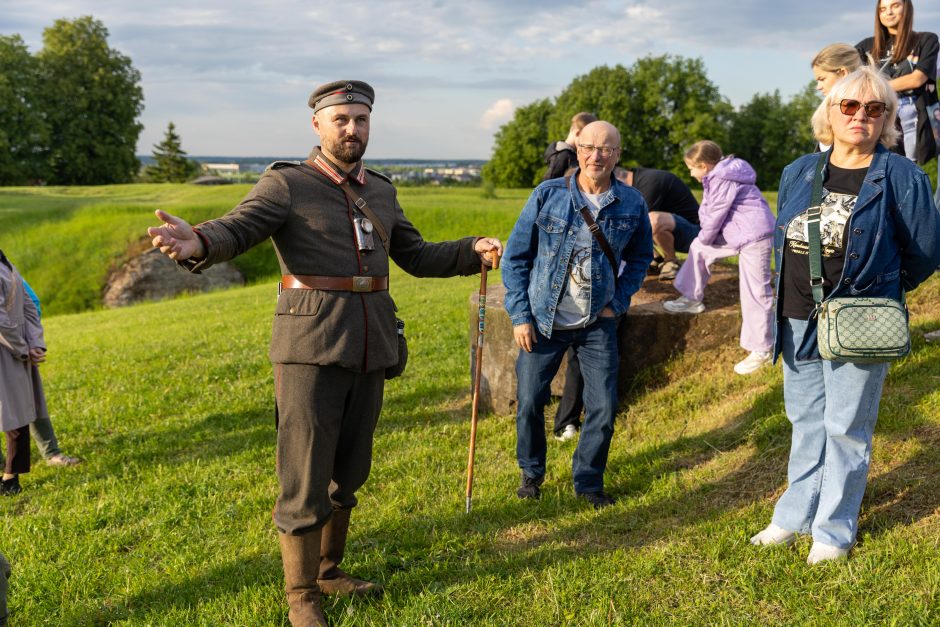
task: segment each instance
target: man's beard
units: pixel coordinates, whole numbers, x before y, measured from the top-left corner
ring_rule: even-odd
[[[356,141],[341,140],[334,143],[330,142],[325,146],[331,154],[345,163],[350,164],[356,163],[361,159],[365,152],[367,143],[356,137]]]

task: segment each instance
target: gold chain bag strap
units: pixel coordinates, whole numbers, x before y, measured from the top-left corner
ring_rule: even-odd
[[[910,352],[910,336],[907,310],[902,289],[900,302],[892,298],[870,297],[840,297],[823,300],[823,286],[820,229],[823,169],[828,153],[821,153],[816,170],[811,205],[807,212],[807,229],[809,252],[810,279],[818,325],[817,342],[821,357],[827,360],[858,363],[877,363],[895,360],[905,356]]]
[[[347,180],[339,185],[353,205],[363,213],[373,224],[391,263],[389,236],[382,223],[368,205],[365,200],[353,191]],[[405,322],[396,316],[397,341],[398,345],[398,363],[385,369],[385,379],[392,379],[401,375],[404,371],[407,363],[408,355],[407,341],[404,334]]]

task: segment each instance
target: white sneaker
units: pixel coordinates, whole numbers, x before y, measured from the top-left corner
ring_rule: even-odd
[[[734,371],[741,375],[745,375],[753,373],[765,365],[770,363],[771,359],[771,353],[753,351],[745,359],[737,363],[734,367]]]
[[[562,431],[554,436],[556,440],[563,442],[568,441],[574,439],[578,437],[578,431],[574,424],[567,424]]]
[[[814,540],[807,559],[807,564],[812,565],[825,561],[843,560],[847,558],[850,549],[843,549],[824,544]]]
[[[663,302],[663,307],[668,311],[674,313],[690,313],[695,314],[702,313],[705,309],[703,302],[689,299],[681,295],[678,299]]]
[[[750,539],[751,544],[758,546],[767,546],[783,544],[788,546],[796,542],[797,536],[796,532],[789,531],[771,523],[770,525]]]

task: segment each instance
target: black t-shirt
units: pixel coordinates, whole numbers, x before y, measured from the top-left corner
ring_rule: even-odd
[[[698,214],[699,204],[686,184],[673,173],[661,170],[637,167],[628,169],[633,173],[633,186],[642,194],[651,212],[659,211],[679,215],[695,225],[699,225],[699,218]]]
[[[845,169],[829,164],[824,179],[820,228],[824,297],[828,295],[841,279],[845,259],[844,248],[844,232],[868,169]],[[815,307],[810,281],[808,241],[806,227],[806,211],[789,221],[784,245],[780,300],[782,305],[781,312],[784,317],[807,320]]]
[[[917,70],[922,71],[927,77],[929,81],[933,81],[937,75],[938,52],[940,48],[937,35],[930,32],[912,33],[911,42],[911,49],[907,57],[897,64],[892,63],[891,59],[893,51],[894,39],[890,37],[887,43],[887,50],[883,59],[874,59],[875,66],[890,79],[896,78],[910,74]],[[863,40],[856,45],[864,61],[867,61],[867,55],[872,52],[875,38],[871,37]],[[918,96],[925,88],[926,84],[917,89],[900,92],[898,96]]]

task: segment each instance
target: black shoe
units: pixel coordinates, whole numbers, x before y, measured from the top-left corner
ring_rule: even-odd
[[[594,509],[598,510],[609,506],[615,504],[616,500],[611,496],[602,491],[597,492],[578,493],[578,498],[584,499],[593,505]]]
[[[660,274],[661,269],[662,265],[664,262],[664,258],[656,254],[651,262],[647,270],[647,275],[655,276]]]
[[[539,499],[541,495],[540,486],[544,482],[544,477],[536,478],[531,478],[523,473],[522,475],[521,484],[517,491],[517,496],[521,499]]]
[[[9,496],[17,494],[22,491],[18,478],[19,477],[14,477],[8,480],[0,480],[0,495]]]

